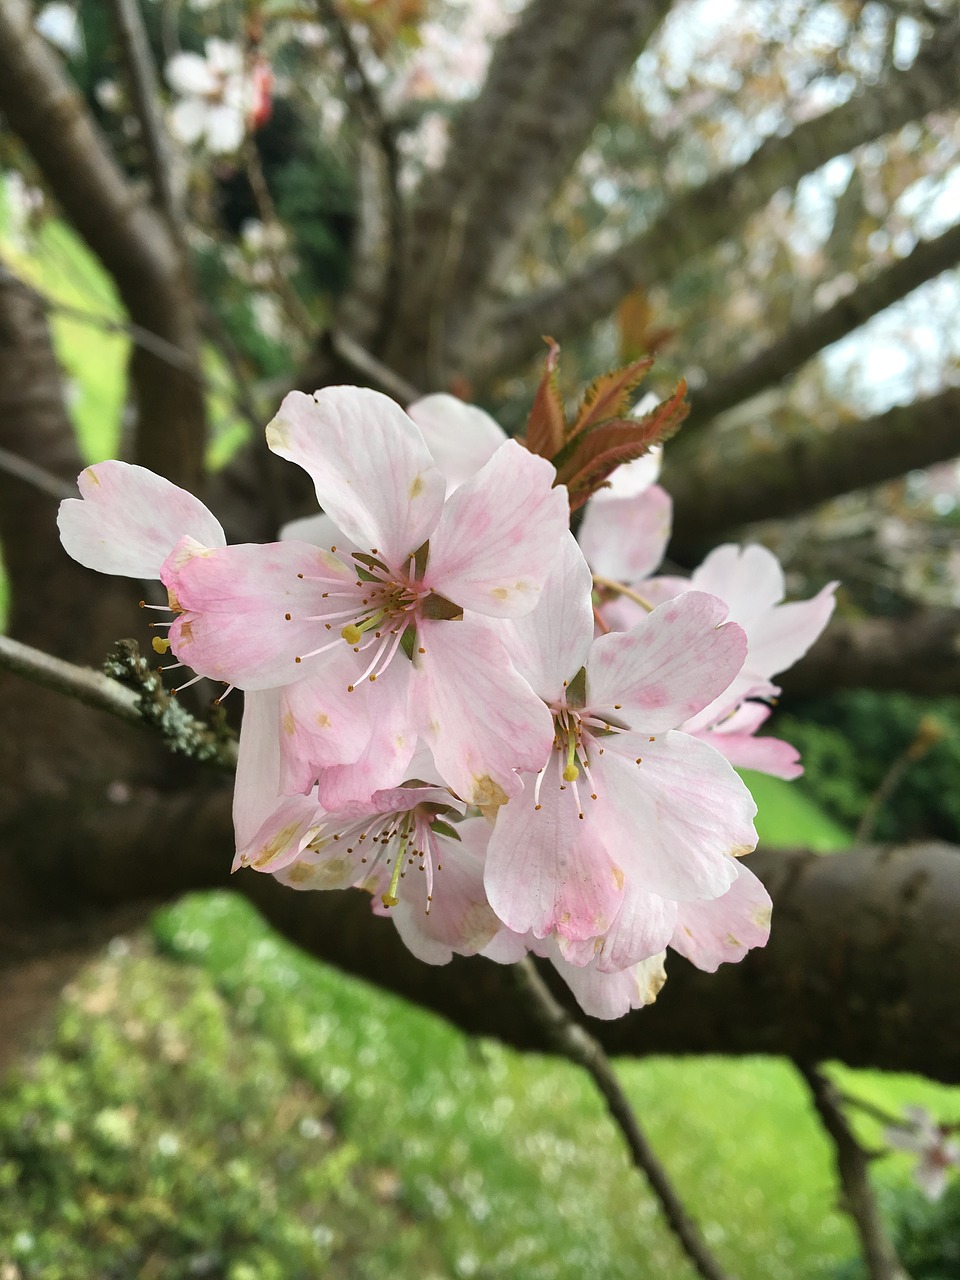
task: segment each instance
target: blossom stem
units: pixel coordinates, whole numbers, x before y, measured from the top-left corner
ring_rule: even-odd
[[[631,588],[614,580],[595,574],[593,574],[593,582],[595,586],[624,596],[649,612],[653,611],[656,606],[647,599]]]
[[[511,968],[518,986],[536,1018],[557,1050],[565,1057],[588,1072],[605,1101],[615,1122],[623,1134],[635,1165],[646,1177],[663,1210],[667,1222],[696,1271],[705,1280],[727,1280],[726,1274],[712,1255],[686,1210],[649,1143],[610,1063],[599,1043],[557,1001],[528,955]]]

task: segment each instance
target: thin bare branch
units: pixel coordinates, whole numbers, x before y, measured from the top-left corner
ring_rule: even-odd
[[[960,222],[934,239],[920,242],[910,254],[875,273],[830,307],[789,330],[754,356],[735,368],[707,376],[705,385],[691,394],[692,419],[686,424],[679,444],[685,450],[688,441],[718,415],[783,380],[814,356],[926,282],[960,262],[960,227]]]
[[[120,320],[58,300],[17,276],[0,261],[0,285],[10,285],[31,296],[46,312],[59,314],[105,332],[123,335],[136,345],[170,366],[190,375],[199,383],[203,382],[195,363],[188,353],[165,339],[133,322]]]
[[[401,404],[408,405],[420,397],[422,393],[408,381],[373,355],[345,332],[341,330],[333,330],[330,335],[330,341],[337,356],[363,376],[390,394]]]
[[[613,1119],[623,1135],[635,1165],[646,1177],[659,1202],[669,1226],[697,1273],[706,1280],[726,1280],[726,1274],[710,1252],[646,1137],[607,1057],[598,1041],[586,1031],[556,999],[541,976],[531,958],[527,958],[512,967],[512,973],[536,1020],[556,1050],[564,1057],[587,1071],[607,1105]]]
[[[0,446],[0,470],[31,486],[39,492],[54,499],[59,500],[76,496],[76,488],[62,480],[44,468]]]
[[[559,338],[584,331],[591,323],[610,314],[623,296],[638,285],[651,285],[670,276],[694,257],[739,231],[750,214],[764,206],[779,188],[790,187],[829,160],[956,102],[960,94],[960,41],[956,22],[944,26],[922,47],[914,63],[906,70],[891,70],[841,106],[796,126],[789,135],[768,137],[742,166],[724,171],[705,184],[678,195],[647,230],[609,254],[591,260],[558,287],[528,296],[506,306],[492,319],[490,341],[483,344],[481,373],[502,373],[521,364],[537,351],[541,333],[548,332]]]
[[[67,662],[5,636],[0,636],[0,668],[109,714],[128,723],[150,727],[159,731],[170,750],[201,761],[210,761],[229,771],[236,767],[236,743],[225,731],[212,728],[189,714],[163,686],[161,676],[149,667],[132,641],[120,641],[107,663],[108,675]]]
[[[384,258],[375,275],[382,278],[382,292],[378,299],[376,328],[370,335],[371,346],[378,349],[395,320],[401,284],[404,242],[404,207],[400,187],[400,160],[395,127],[386,115],[377,88],[367,73],[362,56],[336,0],[313,0],[321,19],[331,30],[341,50],[346,68],[346,86],[369,136],[377,148],[381,161],[383,188],[379,204],[385,211],[385,244],[379,249],[375,243],[366,244],[365,252]],[[362,265],[357,274],[357,287],[365,287],[367,269]],[[360,214],[364,216],[368,202],[361,201]],[[379,236],[370,236],[371,241],[379,240]],[[360,239],[367,240],[362,231]]]
[[[721,469],[709,448],[683,466],[667,458],[663,483],[673,497],[675,532],[670,552],[683,561],[726,532],[758,520],[781,518],[810,509],[833,497],[894,479],[912,470],[960,456],[960,387],[951,387],[930,398],[894,408],[875,417],[834,424],[832,428],[783,439],[771,447],[736,459],[726,459]]]
[[[176,182],[167,132],[160,110],[161,97],[157,74],[138,0],[111,0],[114,15],[147,157],[156,204],[165,215],[172,233],[182,244],[183,194]]]
[[[882,1219],[869,1179],[869,1156],[856,1138],[845,1116],[840,1096],[832,1083],[818,1067],[798,1062],[797,1069],[808,1085],[815,1108],[824,1127],[834,1146],[836,1168],[842,1190],[841,1206],[851,1218],[858,1234],[869,1280],[910,1280],[897,1255]]]

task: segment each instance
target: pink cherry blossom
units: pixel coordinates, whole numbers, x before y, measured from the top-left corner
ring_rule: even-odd
[[[913,1171],[914,1180],[924,1194],[931,1200],[938,1200],[946,1190],[948,1169],[960,1167],[960,1143],[948,1136],[956,1126],[949,1127],[938,1124],[925,1108],[917,1106],[904,1107],[904,1123],[886,1128],[884,1136],[893,1148],[915,1154],[918,1158]]]
[[[589,567],[571,536],[535,611],[512,625],[510,648],[516,665],[549,707],[554,723],[554,741],[536,776],[525,776],[525,789],[500,811],[490,843],[485,880],[490,904],[510,930],[542,939],[555,933],[566,957],[583,964],[592,950],[575,945],[609,936],[619,917],[622,925],[613,935],[617,969],[646,958],[670,939],[676,917],[658,907],[652,926],[644,893],[675,901],[720,897],[737,877],[730,853],[744,853],[757,843],[752,821],[757,807],[724,757],[699,740],[673,731],[732,682],[742,663],[747,642],[739,626],[724,623],[726,609],[718,599],[696,591],[664,605],[629,632],[593,638]]]

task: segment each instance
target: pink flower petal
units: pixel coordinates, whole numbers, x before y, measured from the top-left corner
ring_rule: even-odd
[[[206,547],[224,547],[226,540],[221,525],[198,498],[146,469],[118,461],[108,461],[86,468],[77,479],[82,499],[68,499],[61,503],[58,518],[61,540],[68,553],[82,565],[103,573],[146,579],[159,579],[161,565],[179,540],[187,534]]]
[[[314,798],[299,795],[281,799],[250,841],[238,850],[234,864],[234,871],[240,867],[249,867],[258,871],[274,873],[288,867],[297,860],[303,849],[319,831],[325,815]]]
[[[304,543],[243,544],[210,550],[185,537],[163,563],[161,575],[173,602],[183,610],[169,631],[172,649],[181,662],[204,675],[250,690],[284,685],[307,676],[322,659],[305,657],[334,636],[312,617],[328,608],[322,592],[334,589],[336,581],[354,584],[356,576],[334,557]]]
[[[691,576],[691,588],[719,596],[727,605],[731,619],[745,624],[779,603],[785,595],[784,573],[776,556],[766,548],[753,544],[742,546],[735,544],[725,544],[714,549]]]
[[[750,671],[767,678],[774,676],[790,667],[802,657],[819,637],[831,617],[835,604],[834,593],[839,583],[831,582],[811,599],[779,605],[749,625],[748,632],[749,650],[746,665]]]
[[[568,527],[569,511],[565,487],[552,487],[556,472],[549,462],[530,453],[514,441],[507,441],[476,476],[459,487],[447,501],[431,542],[424,581],[438,594],[487,616],[504,618],[521,616],[533,609]]]
[[[721,625],[728,610],[716,597],[699,592],[689,592],[662,605],[630,631],[601,636],[594,642],[587,664],[587,706],[620,717],[623,722],[648,733],[658,733],[683,723],[726,689],[741,668],[747,648],[746,636],[736,624]]]
[[[344,386],[323,388],[311,397],[297,391],[289,393],[265,432],[272,451],[302,466],[313,479],[320,505],[350,539],[366,552],[375,552],[392,567],[398,567],[430,537],[440,517],[445,489],[444,478],[435,466],[418,428],[397,404],[384,395],[368,389]]]
[[[618,734],[606,739],[603,756],[596,754],[590,763],[599,800],[587,804],[587,814],[631,882],[649,892],[678,901],[718,897],[726,891],[737,875],[730,856],[750,851],[758,843],[752,820],[757,810],[749,791],[727,761],[704,743],[685,734],[669,732],[652,740],[641,734]]]
[[[466,615],[461,621],[424,621],[420,624],[411,693],[411,707],[417,715],[419,731],[431,748],[441,777],[466,802],[482,805],[501,804],[521,786],[516,770],[538,770],[546,759],[553,739],[553,720],[546,706],[510,664],[508,654],[490,623]]]
[[[551,954],[550,959],[559,974],[571,990],[584,1012],[598,1019],[610,1020],[622,1017],[631,1010],[653,1003],[666,980],[664,965],[664,954],[660,953],[622,971],[611,973],[601,972],[595,965],[580,967],[567,964],[559,954]]]
[[[611,497],[602,489],[588,501],[578,536],[579,543],[593,571],[597,574],[625,584],[637,583],[654,571],[661,562],[670,537],[672,521],[672,502],[668,494],[659,486],[654,485],[634,497]]]
[[[525,790],[500,809],[489,844],[485,881],[488,899],[499,918],[515,933],[531,932],[540,939],[554,932],[573,941],[597,938],[609,929],[622,902],[624,879],[590,822],[580,819],[576,801],[570,788],[561,791],[555,779],[546,778],[541,790],[539,808],[535,805],[533,779],[527,776]]]
[[[687,901],[680,904],[676,930],[670,942],[671,947],[705,972],[715,972],[721,963],[739,961],[750,949],[766,945],[769,936],[772,902],[762,883],[742,864],[736,863],[737,878],[724,895],[709,901]]]
[[[270,813],[280,803],[280,690],[265,690],[245,694],[233,799],[233,816],[237,848],[241,849],[248,845]]]
[[[448,493],[470,478],[484,466],[507,438],[506,433],[484,410],[444,393],[436,393],[421,398],[407,407],[407,413],[421,430],[428,448],[437,466],[446,479]]]
[[[622,905],[613,924],[604,939],[596,958],[596,968],[601,972],[611,973],[630,968],[638,963],[663,952],[675,930],[678,910],[677,903],[650,893],[628,880]]]
[[[747,733],[722,732],[718,729],[708,729],[696,730],[695,735],[716,749],[735,767],[749,769],[787,780],[794,780],[804,772],[797,749],[788,742],[772,737],[757,736]]]
[[[454,954],[474,955],[487,946],[501,929],[501,924],[487,902],[483,884],[484,858],[491,828],[484,818],[472,818],[456,825],[460,842],[444,837],[442,869],[435,873],[433,899],[428,905],[425,882],[421,884],[418,895],[405,891],[396,907],[389,909],[397,930],[408,949],[426,964],[447,964]]]
[[[561,550],[547,579],[535,609],[525,617],[504,623],[502,634],[514,666],[544,701],[551,702],[560,699],[565,682],[572,679],[586,662],[593,639],[594,623],[591,599],[592,579],[589,567],[573,535],[568,532],[562,539]]]
[[[371,738],[377,688],[364,681],[349,694],[348,687],[364,670],[363,656],[344,644],[331,653],[321,670],[284,688],[279,725],[282,748],[281,784],[283,793],[308,792],[314,784],[320,772],[332,766],[351,763],[362,756]],[[325,801],[325,808],[337,808],[336,804]]]

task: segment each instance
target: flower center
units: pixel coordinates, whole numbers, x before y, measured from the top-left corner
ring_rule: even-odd
[[[434,872],[442,870],[440,838],[454,831],[444,822],[438,822],[438,805],[422,803],[410,809],[382,815],[370,815],[342,828],[332,835],[333,844],[345,845],[348,856],[357,854],[368,879],[381,876],[389,868],[389,881],[386,889],[380,894],[383,905],[388,908],[398,906],[401,883],[411,868],[421,871],[426,875],[427,915],[433,900]],[[322,832],[309,845],[318,852],[332,837]]]
[[[369,555],[357,552],[352,555],[357,576],[354,582],[340,578],[298,574],[301,579],[330,586],[320,597],[328,607],[306,619],[323,623],[325,630],[331,632],[339,622],[338,635],[309,652],[295,657],[297,663],[328,651],[345,641],[356,653],[371,651],[371,657],[366,668],[347,688],[351,693],[362,680],[375,681],[388,667],[405,641],[406,656],[411,656],[417,621],[429,591],[415,576],[415,556],[401,570],[394,570],[378,559],[376,548]]]

